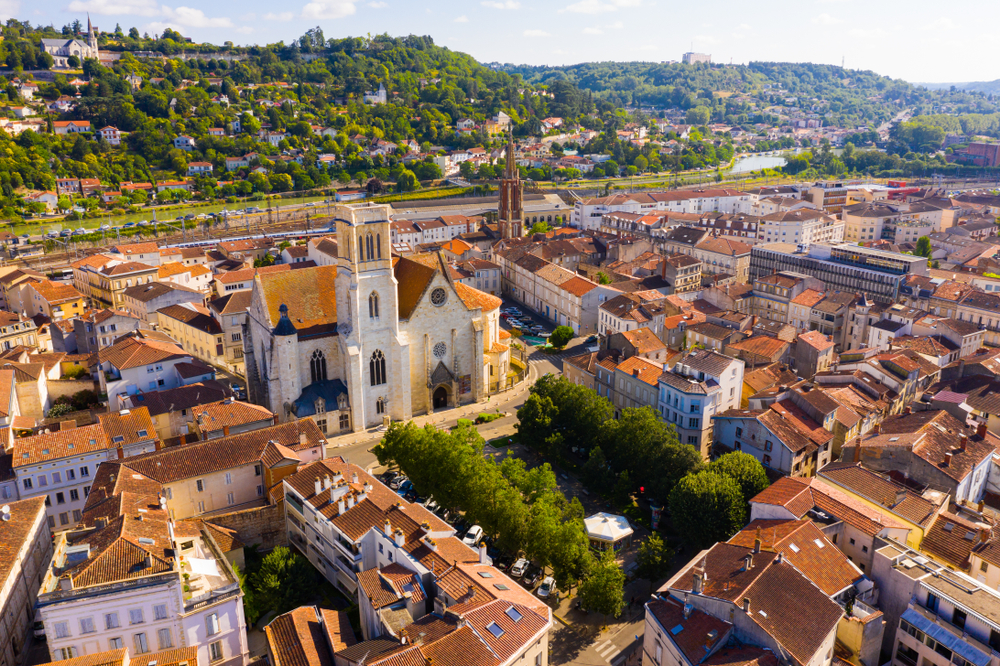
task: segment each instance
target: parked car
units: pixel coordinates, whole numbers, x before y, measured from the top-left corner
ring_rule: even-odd
[[[123,225],[122,228],[125,229],[133,228],[137,226],[135,222],[128,222]]]
[[[407,479],[400,483],[397,489],[396,488],[396,493],[405,498],[407,494],[411,493],[415,494],[415,491],[413,487],[412,482]]]
[[[542,569],[536,566],[537,565],[530,564],[521,578],[521,584],[530,590],[533,589],[538,582],[542,575]]]
[[[521,577],[525,572],[529,565],[529,561],[524,558],[519,558],[511,567],[509,572],[510,576],[517,578]]]
[[[538,596],[545,599],[555,592],[556,588],[556,584],[554,578],[551,576],[546,576],[542,582],[537,591]]]
[[[585,344],[589,344],[594,343],[598,341],[598,336],[596,335],[591,335],[585,340]]]
[[[509,570],[514,560],[513,556],[506,554],[502,554],[497,557],[493,558],[494,566],[500,570],[505,571]]]
[[[483,530],[481,526],[477,525],[473,525],[462,539],[463,543],[471,547],[477,546],[483,535]]]
[[[389,487],[394,490],[398,490],[402,484],[408,480],[405,475],[399,475],[390,481]]]
[[[106,231],[111,230],[111,225],[107,224],[103,224],[98,228],[102,231]]]
[[[138,221],[137,226],[142,227],[144,227],[149,226],[149,222],[145,220],[143,220],[139,222]]]

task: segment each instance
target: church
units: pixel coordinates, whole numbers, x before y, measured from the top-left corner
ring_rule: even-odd
[[[454,281],[440,253],[424,253],[400,258],[391,254],[389,206],[353,203],[335,210],[337,254],[336,264],[256,275],[243,336],[249,399],[275,412],[282,421],[310,418],[329,436],[352,432],[444,408],[481,401],[505,384],[510,365],[509,334],[500,328],[500,299]]]
[[[41,39],[41,48],[53,57],[53,67],[57,69],[64,69],[69,67],[68,60],[69,56],[76,56],[82,65],[84,60],[90,58],[99,59],[99,50],[96,32],[88,16],[87,42],[76,39]]]

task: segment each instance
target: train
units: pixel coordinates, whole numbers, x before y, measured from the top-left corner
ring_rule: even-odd
[[[221,242],[230,242],[234,241],[263,239],[268,238],[278,240],[306,240],[317,237],[327,236],[335,233],[335,229],[331,227],[312,231],[300,230],[284,232],[267,233],[217,238],[166,245],[162,248],[189,248],[212,247]]]

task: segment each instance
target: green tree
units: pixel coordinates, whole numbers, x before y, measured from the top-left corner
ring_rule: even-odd
[[[542,396],[536,393],[531,393],[517,412],[518,421],[517,428],[521,442],[530,448],[542,450],[545,446],[545,442],[551,433],[553,421],[558,412],[551,398],[547,396]]]
[[[741,494],[739,486],[733,479],[706,470],[684,477],[671,492],[669,504],[671,517],[675,527],[685,540],[697,549],[705,548],[717,542],[727,540],[744,525],[746,514],[745,502]]]
[[[616,562],[613,550],[609,549],[602,553],[600,558],[591,567],[589,573],[580,585],[578,594],[582,607],[587,610],[597,612],[605,616],[617,617],[625,607],[624,588],[626,577],[620,566]]]
[[[555,347],[560,348],[565,346],[574,336],[574,332],[571,327],[563,325],[555,328],[549,337],[549,342]]]
[[[722,456],[710,464],[708,469],[712,472],[733,479],[739,486],[744,499],[748,504],[751,499],[769,486],[769,481],[766,473],[760,462],[752,455],[739,451],[733,451]]]
[[[529,231],[527,235],[531,235],[540,233],[545,234],[551,231],[550,225],[545,221],[540,221],[533,224]]]
[[[930,258],[932,253],[932,247],[930,238],[926,236],[921,236],[916,243],[916,248],[914,252],[916,255]]]
[[[636,554],[636,560],[637,568],[636,573],[639,577],[649,581],[651,589],[655,583],[669,572],[672,560],[675,554],[673,550],[666,545],[660,535],[654,532],[640,545]]]
[[[604,285],[611,284],[612,280],[607,274],[602,271],[599,271],[596,276],[597,278],[598,284]]]
[[[403,169],[396,178],[397,188],[398,191],[405,192],[413,191],[419,188],[419,182],[414,172],[408,169]]]
[[[709,122],[711,115],[709,108],[705,106],[697,106],[688,110],[686,114],[686,123],[690,125],[701,126],[705,125]]]

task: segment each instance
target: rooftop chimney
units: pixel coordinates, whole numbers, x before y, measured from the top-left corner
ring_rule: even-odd
[[[759,526],[756,531],[756,536],[755,538],[753,552],[755,553],[759,553],[761,549],[761,529]]]
[[[392,538],[392,530],[390,522],[387,518],[384,523],[384,534],[388,537]]]
[[[968,436],[964,434],[960,438],[960,444],[959,448],[963,452],[967,450],[968,440]]]
[[[861,443],[859,437],[854,446],[852,462],[856,463],[860,461],[861,449]]]
[[[702,594],[703,581],[702,574],[699,570],[693,573],[692,590],[692,594]]]
[[[338,502],[337,507],[338,505],[338,515],[342,515],[345,511],[345,502],[343,498],[341,498]]]
[[[909,405],[907,405],[904,409],[904,415],[910,415],[912,412],[911,406]]]
[[[324,489],[328,489],[332,486],[332,481],[330,475],[329,476],[328,474],[324,476],[323,481],[323,487]]]
[[[358,476],[357,472],[352,472],[351,479],[351,483],[356,484],[358,484],[359,480],[359,476]]]
[[[951,462],[953,455],[954,454],[950,451],[945,454],[943,462],[943,466],[948,466],[952,463]]]
[[[638,368],[634,368],[633,371],[633,376],[635,377],[639,377],[640,373],[640,369]]]
[[[980,439],[984,439],[986,437],[987,429],[987,424],[984,422],[980,422],[977,427],[977,435]]]
[[[881,427],[881,423],[876,423],[873,427],[872,432],[876,435],[880,434]]]
[[[748,614],[750,613],[750,599],[748,598],[744,598],[743,601],[743,611]]]
[[[750,571],[753,567],[753,552],[747,554],[744,558],[745,562],[744,567],[744,571]]]
[[[397,547],[402,548],[405,544],[405,536],[401,529],[396,529],[393,535],[395,544]]]
[[[314,494],[317,495],[321,493],[323,489],[322,486],[322,480],[318,477],[314,481]]]
[[[991,530],[988,528],[980,528],[980,541],[985,544],[989,542],[991,537]]]
[[[227,438],[230,434],[230,428],[228,425],[224,425],[223,428],[223,436]]]
[[[491,564],[491,560],[487,554],[487,547],[485,544],[481,544],[478,549],[479,551],[479,563],[483,565],[487,565]]]

